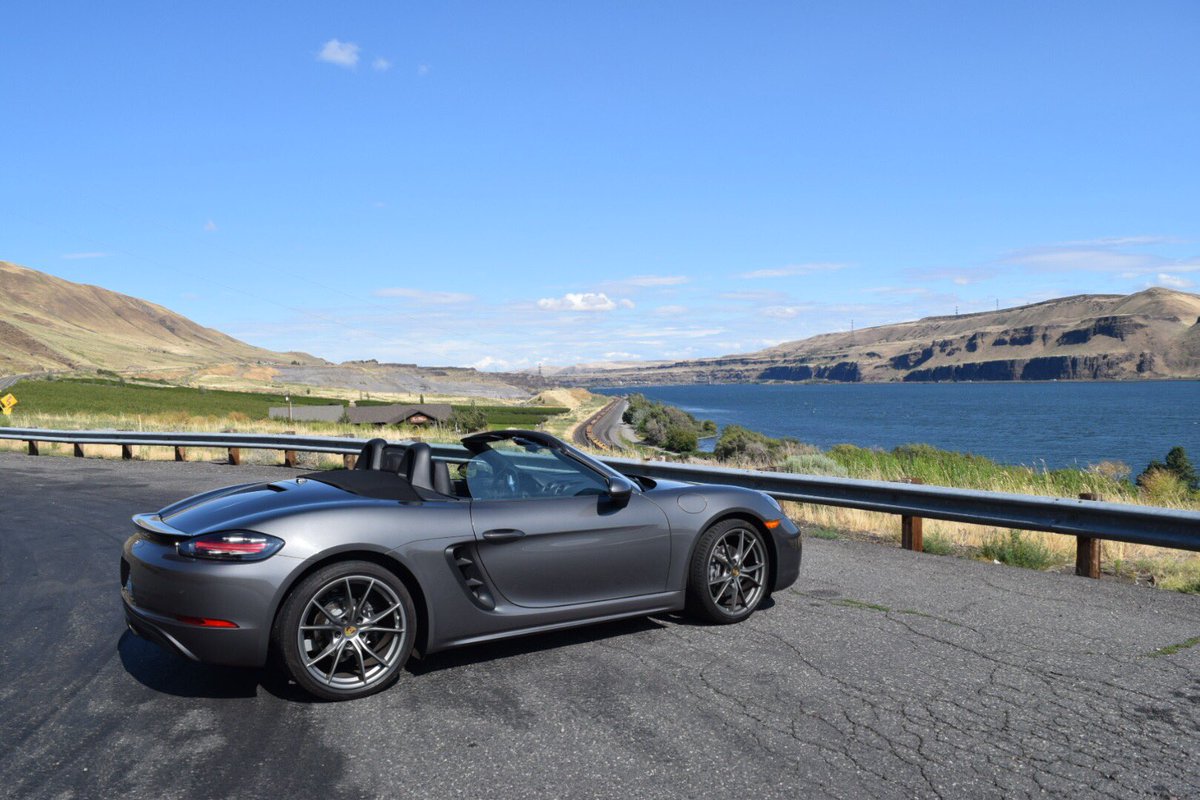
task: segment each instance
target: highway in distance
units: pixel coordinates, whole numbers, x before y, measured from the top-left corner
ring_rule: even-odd
[[[353,798],[376,797],[595,798],[858,798],[1195,797],[1200,783],[1200,645],[1200,597],[912,552],[875,544],[807,539],[800,581],[742,625],[715,627],[665,615],[467,648],[412,661],[396,688],[359,702],[312,703],[285,682],[261,671],[207,667],[183,661],[126,632],[118,594],[118,558],[132,515],[220,485],[299,474],[279,467],[39,457],[0,452],[0,582],[4,645],[0,650],[0,786],[13,798]]]

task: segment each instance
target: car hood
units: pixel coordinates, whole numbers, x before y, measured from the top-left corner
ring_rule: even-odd
[[[172,529],[189,536],[223,530],[251,528],[265,520],[330,507],[344,507],[348,505],[368,505],[393,504],[386,501],[361,497],[319,481],[301,478],[271,483],[247,484],[229,487],[189,498],[162,509],[157,516]]]

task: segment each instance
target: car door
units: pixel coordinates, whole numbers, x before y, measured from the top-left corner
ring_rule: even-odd
[[[481,563],[496,589],[511,603],[525,607],[548,607],[632,597],[665,591],[670,557],[670,526],[662,509],[635,490],[624,502],[616,502],[606,493],[604,478],[579,465],[560,459],[533,466],[518,463],[516,468],[527,483],[512,497],[492,495],[475,487],[471,504],[471,516]]]

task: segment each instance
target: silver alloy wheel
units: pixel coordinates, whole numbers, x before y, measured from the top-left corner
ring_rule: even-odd
[[[709,591],[714,603],[719,610],[730,616],[738,616],[755,607],[762,596],[765,587],[767,562],[761,540],[752,532],[743,528],[734,528],[723,535],[713,545],[708,567]]]
[[[299,650],[304,666],[315,680],[334,689],[358,690],[377,682],[389,674],[403,646],[407,621],[403,604],[394,590],[378,578],[367,575],[351,575],[334,579],[314,593],[303,611],[297,633]]]

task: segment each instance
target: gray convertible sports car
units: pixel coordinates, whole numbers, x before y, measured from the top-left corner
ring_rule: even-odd
[[[393,445],[376,438],[365,445],[354,470],[317,472],[281,482],[238,485],[191,497],[153,513],[134,516],[137,532],[126,542],[121,563],[121,594],[131,630],[187,658],[214,664],[261,666],[273,658],[307,691],[320,698],[338,700],[366,696],[392,684],[411,654],[620,618],[683,610],[716,624],[746,619],[772,591],[790,586],[797,578],[802,551],[798,530],[768,495],[742,488],[629,478],[546,433],[511,430],[475,434],[462,440],[470,456],[452,465],[433,459],[427,443]]]

